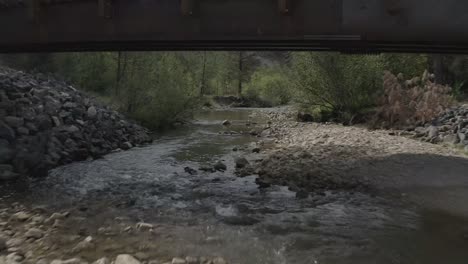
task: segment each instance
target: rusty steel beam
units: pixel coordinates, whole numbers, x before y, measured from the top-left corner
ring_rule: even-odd
[[[202,49],[217,50],[261,49],[266,50],[284,49],[299,50],[337,50],[347,52],[435,52],[468,53],[468,1],[452,0],[265,0],[30,0],[26,1],[4,0],[0,8],[0,52],[83,51],[106,50],[198,50]]]

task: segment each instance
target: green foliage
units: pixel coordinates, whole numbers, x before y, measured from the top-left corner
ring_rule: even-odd
[[[263,67],[256,70],[252,76],[250,82],[246,86],[244,93],[246,97],[254,99],[259,99],[267,102],[271,105],[283,105],[288,103],[291,99],[290,82],[289,78],[286,73],[285,70],[279,67]]]
[[[381,55],[383,64],[385,69],[396,74],[401,73],[409,78],[413,76],[418,76],[428,68],[429,63],[429,59],[428,55],[422,54],[398,54],[390,53]]]
[[[376,95],[381,91],[383,67],[381,56],[343,55],[335,53],[325,53],[302,52],[293,54],[293,79],[296,89],[295,99],[305,108],[319,109],[329,113],[333,117],[345,120],[349,120],[366,108],[372,107],[375,103]]]

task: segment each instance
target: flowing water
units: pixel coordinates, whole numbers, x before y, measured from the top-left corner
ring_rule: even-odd
[[[234,175],[234,158],[239,155],[247,155],[249,159],[260,159],[261,155],[251,154],[251,149],[257,138],[241,132],[254,129],[246,126],[247,122],[257,122],[257,127],[263,126],[264,120],[252,120],[250,116],[252,110],[235,109],[200,113],[193,125],[157,137],[153,144],[123,152],[112,153],[98,160],[75,163],[52,170],[49,177],[30,184],[26,189],[15,189],[9,198],[34,206],[45,206],[51,211],[70,210],[71,215],[64,228],[53,237],[58,245],[56,254],[70,254],[65,250],[77,243],[68,242],[71,235],[94,235],[99,247],[82,255],[90,260],[122,253],[145,252],[150,259],[168,259],[172,256],[222,256],[232,263],[272,264],[289,263],[367,264],[374,263],[468,263],[468,242],[463,235],[463,228],[468,227],[466,219],[424,209],[409,203],[399,196],[375,196],[354,192],[327,192],[314,195],[307,199],[296,199],[295,194],[282,187],[275,187],[259,190],[255,182],[255,176],[239,178]],[[220,160],[227,164],[227,171],[211,173],[199,171],[195,176],[187,173],[184,167],[197,168]],[[138,221],[154,224],[154,232],[127,232],[126,226],[134,226]],[[234,123],[227,128],[221,125],[223,119],[229,119]]]

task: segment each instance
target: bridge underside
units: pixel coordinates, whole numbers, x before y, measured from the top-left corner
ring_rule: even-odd
[[[344,52],[407,52],[468,53],[468,2],[456,0],[255,0],[27,0],[1,0],[0,5],[0,52],[85,51],[110,50],[236,50],[240,49],[285,50],[336,50]]]

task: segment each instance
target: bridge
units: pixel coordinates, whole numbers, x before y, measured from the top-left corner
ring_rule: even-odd
[[[94,51],[107,50],[256,50],[337,50],[343,52],[411,52],[468,53],[468,1],[458,0],[236,0],[0,0],[0,52]]]

